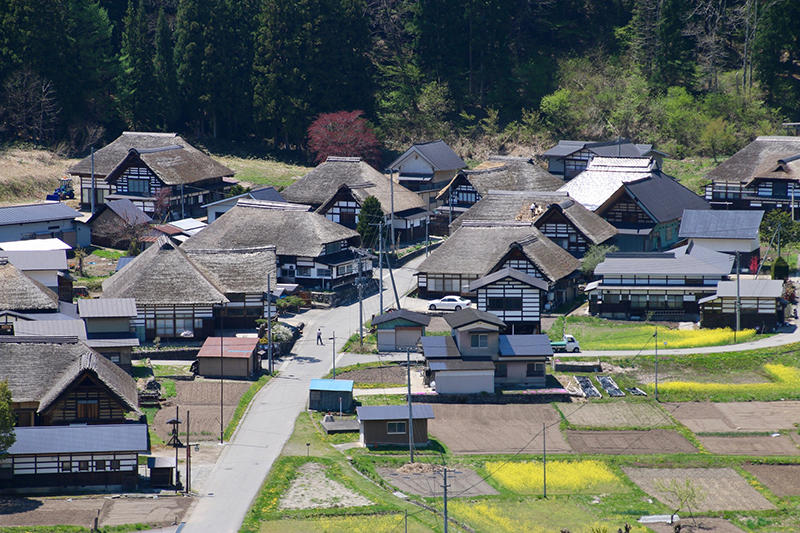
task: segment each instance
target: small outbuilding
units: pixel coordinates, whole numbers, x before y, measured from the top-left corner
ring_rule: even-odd
[[[353,397],[353,380],[329,379],[312,379],[309,388],[309,409],[320,411],[334,411],[351,412],[354,406]]]
[[[773,280],[741,279],[739,283],[740,323],[741,328],[753,328],[763,332],[771,330],[784,321],[786,303],[782,296],[784,283],[780,280]],[[736,320],[737,282],[734,280],[718,282],[716,294],[698,300],[701,318],[701,326],[705,328],[715,328],[724,327],[735,328]]]
[[[208,337],[204,343],[197,355],[198,367],[198,375],[206,377],[244,378],[251,378],[256,374],[259,368],[259,362],[257,350],[259,339],[254,337],[250,338],[230,337]]]
[[[169,487],[173,486],[173,473],[176,468],[175,457],[147,457],[147,463],[150,474],[150,483],[151,487]]]
[[[360,439],[361,443],[367,446],[394,445],[408,445],[409,436],[408,431],[409,411],[407,406],[362,406],[357,408],[357,416],[359,423]],[[428,444],[428,419],[434,419],[434,413],[431,405],[423,404],[412,404],[413,440],[415,446],[423,446]]]
[[[372,319],[372,325],[376,327],[377,343],[379,351],[395,351],[416,350],[420,338],[425,335],[425,328],[430,324],[430,317],[423,314],[402,309],[384,313]]]

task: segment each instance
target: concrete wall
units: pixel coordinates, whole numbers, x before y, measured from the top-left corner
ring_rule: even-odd
[[[475,394],[483,392],[494,393],[494,377],[492,369],[483,371],[437,371],[434,376],[436,392],[440,394]]]
[[[546,379],[546,364],[542,362],[542,371],[541,375],[533,376],[527,376],[527,365],[531,361],[521,361],[519,362],[505,362],[507,370],[507,376],[494,378],[497,384],[515,384],[533,386],[535,387],[544,386]]]
[[[220,216],[226,212],[234,206],[236,201],[234,201],[230,204],[224,203],[209,207],[206,209],[208,218],[207,223],[210,224]]]

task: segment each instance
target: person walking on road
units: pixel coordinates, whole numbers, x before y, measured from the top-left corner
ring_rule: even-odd
[[[318,328],[316,335],[316,344],[319,345],[324,345],[322,338],[321,328]]]

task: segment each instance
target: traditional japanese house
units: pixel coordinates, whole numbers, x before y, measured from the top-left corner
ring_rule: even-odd
[[[73,279],[69,272],[66,254],[65,250],[32,250],[24,251],[18,250],[8,251],[0,250],[0,259],[5,259],[31,279],[43,285],[58,294],[60,301],[71,302],[73,295]]]
[[[138,415],[138,399],[135,381],[126,372],[75,337],[22,337],[0,336],[0,375],[7,379],[12,396],[12,406],[18,426],[61,425],[77,423],[97,424],[124,423],[128,414]]]
[[[147,234],[149,225],[152,221],[151,217],[145,214],[140,208],[135,206],[128,198],[118,200],[109,200],[97,207],[94,213],[87,222],[92,231],[92,244],[121,249],[127,249],[130,245],[132,239],[137,239]]]
[[[424,201],[428,210],[432,210],[442,203],[436,197],[439,191],[451,181],[458,171],[467,167],[466,163],[442,140],[437,140],[414,144],[389,165],[387,172],[401,185],[418,194]]]
[[[456,230],[464,221],[531,221],[544,235],[576,257],[583,257],[590,245],[607,244],[612,243],[617,233],[616,228],[599,216],[572,199],[564,192],[538,192],[490,190],[479,202],[475,204],[451,224],[451,230]]]
[[[91,237],[89,228],[79,220],[81,213],[63,203],[55,201],[48,201],[32,204],[15,205],[0,207],[0,241],[11,241],[56,238],[73,247],[84,247],[89,245]]]
[[[148,215],[153,215],[159,194],[164,194],[173,218],[205,215],[200,205],[223,198],[228,189],[237,182],[232,178],[234,172],[191,145],[175,133],[135,132],[124,132],[121,136],[89,157],[84,158],[68,170],[71,175],[79,177],[81,184],[81,206],[85,209],[90,209],[92,192],[92,169],[94,174],[95,207],[102,205],[108,199],[128,199]],[[165,188],[168,193],[160,193]]]
[[[438,213],[447,214],[449,219],[454,219],[488,194],[490,190],[525,191],[529,193],[555,191],[563,185],[562,181],[545,170],[531,158],[491,155],[488,160],[469,170],[462,170],[444,187],[438,193],[436,199],[441,204],[437,209]]]
[[[508,326],[493,313],[474,309],[465,309],[446,316],[445,319],[452,329],[451,336],[428,336],[422,338],[423,353],[426,361],[426,381],[434,383],[436,392],[442,394],[475,394],[485,392],[493,393],[496,387],[543,387],[546,382],[546,363],[553,353],[549,338],[545,335],[531,334],[501,334]]]
[[[549,286],[544,280],[509,268],[504,268],[474,281],[470,285],[470,291],[477,294],[476,304],[478,310],[494,314],[505,323],[505,332],[513,334],[529,334],[541,332],[541,310],[546,299]]]
[[[653,158],[657,167],[661,169],[662,161],[666,154],[654,149],[652,144],[637,144],[623,138],[612,141],[605,141],[597,142],[589,141],[559,140],[556,146],[544,152],[541,157],[548,161],[548,170],[551,174],[561,176],[566,182],[587,168],[588,163],[596,156],[607,157],[629,157]]]
[[[779,209],[793,213],[800,205],[800,191],[800,137],[792,136],[760,136],[708,173],[706,177],[712,181],[705,189],[705,199],[716,209],[747,209],[764,210]]]
[[[131,372],[131,361],[132,349],[140,344],[136,335],[134,323],[138,315],[136,304],[134,298],[116,298],[106,297],[97,299],[77,299],[77,305],[78,315],[85,325],[88,345],[127,371]]]
[[[373,318],[370,324],[376,328],[377,346],[380,351],[395,351],[410,350],[417,351],[417,345],[420,339],[425,333],[425,328],[430,324],[430,316],[404,309],[389,311]]]
[[[778,325],[785,321],[786,301],[782,299],[783,291],[783,282],[779,280],[740,279],[738,286],[735,280],[718,282],[715,294],[700,299],[698,303],[700,308],[701,322],[701,327],[712,328],[728,327],[734,329],[736,325],[736,311],[737,291],[740,304],[740,315],[739,322],[741,328],[752,328],[762,332],[772,330]]]
[[[33,314],[58,312],[59,306],[57,294],[40,283],[27,276],[5,258],[0,258],[0,310],[7,310]]]
[[[361,406],[356,408],[360,429],[360,440],[362,444],[369,447],[376,446],[403,446],[408,447],[409,439],[408,427],[409,415],[409,409],[405,406]],[[413,404],[411,408],[412,432],[411,436],[415,446],[424,446],[428,444],[428,420],[434,418],[433,408],[426,404]]]
[[[206,209],[207,217],[207,223],[210,224],[223,214],[235,206],[239,199],[249,199],[274,202],[286,202],[285,198],[273,186],[266,186],[249,190],[248,192],[218,200],[201,206]]]
[[[760,260],[760,242],[759,231],[764,212],[759,210],[685,210],[682,217],[679,235],[679,239],[684,239],[706,248],[734,255],[738,252],[741,272],[755,271]]]
[[[155,338],[188,338],[203,339],[212,334],[221,319],[226,327],[255,327],[255,320],[266,316],[268,303],[265,297],[268,275],[275,279],[275,246],[230,247],[225,249],[199,247],[192,249],[179,248],[169,237],[164,236],[119,271],[103,282],[103,298],[134,298],[138,316],[132,323],[141,342]]]
[[[659,169],[654,159],[642,158],[594,157],[585,170],[563,186],[560,190],[568,193],[570,197],[596,213],[617,228],[616,245],[623,251],[649,251],[666,249],[679,241],[678,234],[683,209],[701,210],[710,208],[705,201]]]
[[[357,232],[332,221],[317,213],[307,211],[305,206],[241,199],[235,207],[223,215],[207,228],[184,243],[181,248],[191,255],[193,250],[214,248],[218,249],[275,246],[278,266],[277,280],[283,283],[295,283],[307,288],[315,288],[329,290],[351,286],[360,273],[367,279],[371,278],[372,264],[370,260],[361,257],[351,248],[359,246],[360,238]]]
[[[418,266],[418,288],[420,297],[427,298],[455,294],[474,296],[469,283],[503,268],[510,268],[544,280],[549,288],[545,307],[549,309],[575,297],[576,271],[580,265],[577,259],[548,238],[529,221],[466,221],[449,238]]]
[[[728,279],[734,260],[733,256],[691,244],[665,252],[627,253],[623,252],[608,254],[605,260],[596,267],[595,272],[601,279],[588,284],[584,290],[589,296],[589,307],[590,313],[610,318],[627,319],[632,318],[656,320],[697,320],[699,316],[699,300],[715,294],[718,283]]]
[[[396,241],[407,242],[424,239],[425,235],[425,227],[428,214],[426,203],[415,193],[398,183],[392,184],[388,176],[381,173],[357,157],[328,157],[326,161],[285,189],[282,194],[288,201],[310,205],[320,214],[332,221],[354,230],[358,223],[361,207],[366,198],[373,196],[380,202],[384,217],[383,221],[389,225],[392,218],[392,206],[394,210],[394,226]],[[376,224],[382,221],[374,220]]]

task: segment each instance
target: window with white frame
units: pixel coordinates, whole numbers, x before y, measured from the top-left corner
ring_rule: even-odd
[[[387,434],[406,434],[406,422],[387,422]]]

